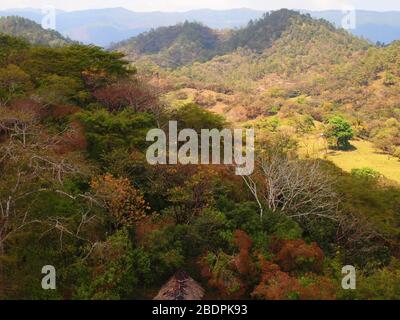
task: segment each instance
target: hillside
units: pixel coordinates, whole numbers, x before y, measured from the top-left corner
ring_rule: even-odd
[[[49,30],[43,29],[40,25],[35,22],[25,18],[14,16],[10,16],[6,17],[0,17],[0,33],[23,38],[33,44],[42,45],[47,45],[52,47],[65,45],[73,43],[73,41],[64,37],[58,32],[53,30]]]
[[[385,47],[374,45],[343,30],[336,28],[326,20],[317,20],[305,15],[294,14],[289,18],[290,23],[280,35],[270,42],[261,36],[252,37],[259,29],[266,28],[272,15],[251,23],[247,27],[232,33],[229,40],[243,34],[240,47],[203,63],[198,62],[178,68],[170,73],[153,66],[165,79],[169,79],[176,88],[175,92],[169,92],[165,99],[175,107],[190,102],[195,102],[212,111],[225,116],[231,121],[237,123],[253,120],[249,125],[254,125],[264,131],[284,132],[301,140],[305,133],[311,133],[317,137],[324,133],[324,127],[330,118],[339,115],[351,123],[356,139],[374,146],[367,151],[374,150],[370,157],[380,161],[384,159],[379,152],[393,160],[380,163],[373,161],[373,167],[390,179],[398,181],[397,170],[390,169],[388,164],[396,164],[400,155],[400,112],[398,104],[400,88],[400,59],[399,40]],[[343,152],[351,160],[357,152]],[[135,63],[146,70],[147,66],[139,60]],[[322,127],[316,127],[314,123],[323,123]],[[281,14],[286,11],[278,11],[275,15]],[[342,169],[349,169],[348,164]]]
[[[338,113],[346,116],[356,126],[359,137],[373,141],[379,149],[392,155],[400,154],[400,133],[398,123],[399,69],[400,58],[399,41],[385,47],[376,46],[341,29],[335,28],[331,23],[287,10],[279,10],[249,23],[246,27],[218,34],[210,29],[201,25],[189,23],[168,28],[161,28],[127,41],[125,47],[128,52],[135,52],[133,59],[140,69],[146,69],[152,63],[162,67],[174,67],[175,71],[169,72],[153,65],[152,70],[178,86],[177,94],[170,93],[167,98],[173,105],[180,105],[178,96],[188,96],[186,92],[178,92],[190,87],[189,98],[181,101],[194,101],[227,116],[231,120],[245,120],[262,117],[274,116],[296,122],[298,117],[310,116],[316,121],[323,121]],[[190,29],[203,30],[202,38]],[[198,50],[187,50],[192,46]],[[211,39],[208,43],[203,39]]]
[[[241,47],[249,48],[261,52],[265,49],[271,47],[274,41],[280,38],[280,37],[290,26],[296,18],[305,19],[306,16],[301,15],[297,12],[285,9],[274,11],[270,13],[265,13],[260,19],[252,20],[244,27],[234,31],[228,41],[228,50],[234,50]]]
[[[157,64],[163,67],[176,67],[193,63],[195,61],[204,61],[208,60],[219,53],[221,49],[222,34],[198,23],[185,22],[185,23],[169,27],[162,27],[140,35],[129,40],[122,42],[111,47],[112,50],[117,50],[127,55],[130,59],[135,60],[142,57],[148,57]]]
[[[245,27],[234,30],[216,31],[197,23],[187,22],[169,27],[162,27],[143,34],[112,46],[112,50],[121,51],[133,60],[144,58],[149,59],[159,66],[175,68],[181,66],[188,65],[194,62],[203,62],[209,60],[215,56],[232,53],[239,48],[247,48],[259,53],[273,46],[274,42],[281,38],[285,34],[295,35],[306,31],[306,37],[313,36],[312,32],[318,32],[323,27],[325,32],[340,33],[324,21],[316,22],[307,15],[303,15],[294,11],[283,9],[282,10],[266,13],[258,20],[251,20]],[[356,39],[346,33],[342,32],[341,36],[337,36],[338,39],[325,38],[326,41],[334,41],[333,45],[341,41],[350,45]],[[310,28],[306,30],[301,29],[309,24]]]
[[[239,30],[231,37],[230,42],[235,44],[232,52],[215,58],[207,63],[184,67],[177,71],[177,75],[183,75],[197,81],[205,81],[208,85],[212,84],[233,89],[251,89],[260,85],[256,82],[268,75],[278,74],[281,79],[296,78],[296,81],[329,74],[333,67],[349,61],[357,53],[365,50],[371,45],[367,42],[352,35],[343,30],[338,29],[324,20],[315,20],[308,16],[289,11],[281,10],[266,16],[262,19],[251,23],[245,28]],[[275,26],[275,33],[268,29]],[[275,19],[281,22],[278,24],[274,24]]]

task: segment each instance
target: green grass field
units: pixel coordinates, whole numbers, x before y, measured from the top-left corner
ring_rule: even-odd
[[[389,179],[400,183],[400,160],[382,153],[375,149],[371,142],[363,140],[355,140],[351,141],[351,145],[355,148],[353,150],[345,151],[329,150],[325,139],[318,136],[309,136],[300,140],[300,149],[301,156],[308,157],[318,157],[330,160],[344,170],[349,172],[353,169],[368,167],[376,170]]]

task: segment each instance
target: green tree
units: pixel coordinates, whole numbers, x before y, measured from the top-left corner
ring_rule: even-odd
[[[23,93],[31,88],[32,86],[29,75],[27,74],[16,65],[9,65],[4,68],[0,68],[0,103],[7,103],[11,98],[15,96]]]
[[[346,121],[343,117],[339,116],[335,116],[328,121],[328,124],[325,129],[325,136],[336,144],[336,147],[340,148],[344,148],[350,146],[349,142],[354,136],[354,131],[350,123]]]
[[[60,76],[56,75],[50,75],[43,80],[38,90],[39,95],[47,102],[57,104],[67,104],[73,102],[81,95],[85,95],[82,93],[83,85],[79,80],[73,78]]]
[[[15,63],[20,60],[23,55],[29,47],[28,43],[21,39],[6,35],[0,34],[0,66],[4,66],[8,64]]]
[[[172,112],[169,116],[170,119],[178,122],[178,127],[182,129],[186,128],[190,128],[196,130],[199,134],[202,129],[217,129],[222,130],[226,125],[226,120],[221,116],[206,110],[197,105],[198,104],[190,103],[185,105],[177,110]]]
[[[86,135],[88,142],[88,151],[91,157],[98,160],[104,155],[117,148],[142,149],[147,145],[146,140],[146,135],[149,130],[156,127],[155,119],[152,115],[145,113],[136,113],[127,109],[119,113],[112,113],[104,109],[101,109],[93,112],[87,111],[78,115],[85,128]]]

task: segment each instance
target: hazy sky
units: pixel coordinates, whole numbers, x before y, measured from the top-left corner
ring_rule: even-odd
[[[125,8],[136,11],[180,11],[203,8],[221,9],[240,8],[244,7],[262,10],[269,10],[278,9],[283,7],[288,8],[317,10],[330,9],[341,9],[345,6],[352,6],[357,9],[374,10],[381,11],[396,10],[400,11],[400,0],[300,0],[281,0],[277,1],[267,0],[0,0],[0,9],[17,8],[24,8],[28,7],[35,8],[39,8],[50,5],[62,10],[77,10],[93,8],[126,7]]]

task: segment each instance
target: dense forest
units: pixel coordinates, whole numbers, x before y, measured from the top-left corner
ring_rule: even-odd
[[[32,41],[0,33],[0,299],[153,299],[167,280],[182,269],[200,284],[207,299],[254,299],[279,300],[294,299],[400,299],[400,186],[395,177],[380,173],[381,167],[356,167],[348,171],[327,156],[331,154],[350,154],[360,141],[372,143],[384,159],[390,157],[397,165],[400,149],[400,50],[398,41],[386,47],[377,46],[335,28],[327,22],[286,10],[271,13],[241,29],[218,31],[190,22],[175,26],[157,29],[112,48],[121,52],[72,43],[57,46],[39,41],[47,33],[32,31]],[[146,134],[150,129],[167,127],[170,120],[177,121],[179,128],[208,129],[256,128],[256,158],[254,174],[238,177],[232,165],[150,165],[146,159]],[[43,265],[53,265],[57,271],[57,290],[42,290]],[[348,264],[357,269],[357,290],[344,290],[342,268]],[[326,142],[327,155],[319,156],[304,151],[304,143],[315,137]]]

